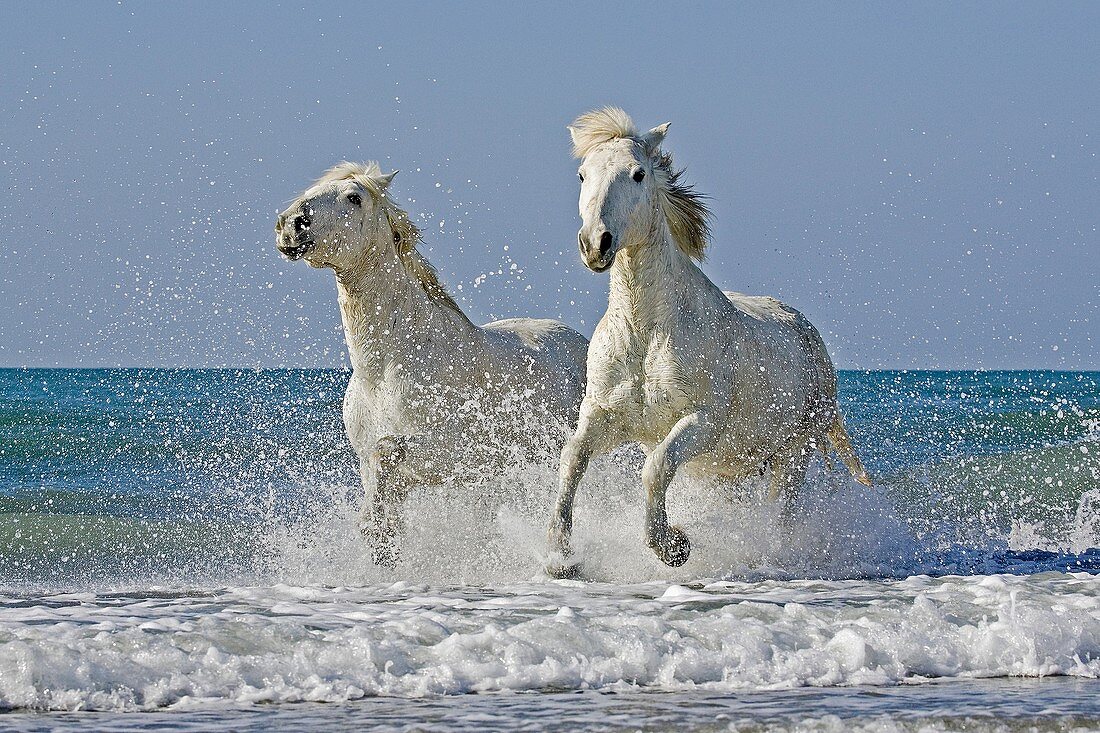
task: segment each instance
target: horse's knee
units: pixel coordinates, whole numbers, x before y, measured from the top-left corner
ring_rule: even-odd
[[[574,433],[571,437],[566,440],[562,448],[560,459],[562,466],[574,466],[584,462],[588,452],[586,447],[587,443],[586,438],[578,433]]]

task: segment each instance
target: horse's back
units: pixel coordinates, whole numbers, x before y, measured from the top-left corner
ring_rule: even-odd
[[[499,351],[504,362],[501,366],[515,373],[520,373],[521,361],[526,360],[540,372],[544,386],[552,386],[560,401],[558,408],[569,424],[575,423],[577,410],[585,389],[588,341],[583,335],[561,322],[552,319],[512,318],[487,323],[481,327]],[[508,364],[514,355],[517,363]]]
[[[800,312],[775,298],[770,296],[749,295],[733,291],[724,291],[723,293],[730,302],[738,311],[755,320],[763,322],[770,322],[795,326],[805,319]]]
[[[756,330],[762,333],[768,332],[786,342],[797,352],[807,356],[811,367],[817,374],[821,387],[827,396],[835,398],[836,384],[835,369],[820,333],[800,311],[771,296],[748,295],[732,291],[724,291],[724,295],[739,313],[743,314],[748,325],[757,324]]]
[[[485,324],[482,328],[490,332],[506,335],[519,341],[525,349],[534,352],[547,352],[547,357],[559,356],[561,360],[583,371],[586,361],[588,341],[583,335],[561,322],[553,319],[511,318]]]

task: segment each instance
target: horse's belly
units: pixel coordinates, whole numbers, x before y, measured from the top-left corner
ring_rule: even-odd
[[[742,422],[735,419],[728,422],[713,449],[692,459],[683,467],[690,473],[698,475],[716,475],[737,481],[756,475],[774,454],[790,442],[795,433],[789,415],[779,419],[759,419]],[[679,420],[697,410],[700,405],[666,394],[664,399],[657,399],[639,404],[637,410],[626,418],[635,438],[649,448],[665,439]]]
[[[698,456],[682,466],[681,471],[691,476],[702,477],[717,476],[723,479],[737,483],[742,481],[752,476],[759,475],[762,461],[749,459],[735,459],[732,454],[719,450]]]
[[[689,463],[689,470],[695,473],[703,473],[722,476],[735,481],[739,481],[759,473],[774,455],[804,437],[804,432],[798,429],[797,420],[779,420],[743,422],[731,420],[714,450],[698,457]]]
[[[728,430],[721,438],[718,446],[714,452],[712,460],[718,467],[717,472],[731,478],[743,478],[758,471],[778,446],[782,437],[778,434],[747,435]]]

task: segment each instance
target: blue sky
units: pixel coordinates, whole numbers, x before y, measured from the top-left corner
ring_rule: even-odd
[[[559,317],[588,334],[605,307],[607,279],[582,268],[575,251],[577,181],[565,126],[580,112],[609,103],[623,106],[642,127],[672,121],[667,145],[698,188],[712,196],[715,235],[705,270],[724,288],[778,296],[806,313],[824,334],[838,366],[866,368],[1097,368],[1100,294],[1100,52],[1100,4],[752,4],[136,3],[0,4],[5,43],[0,48],[0,227],[8,240],[0,259],[0,366],[338,366],[345,363],[331,274],[279,259],[273,247],[273,215],[324,168],[341,159],[375,159],[400,171],[394,189],[426,231],[423,248],[475,321],[524,314]]]

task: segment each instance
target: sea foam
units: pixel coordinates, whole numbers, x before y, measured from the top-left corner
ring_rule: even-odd
[[[957,677],[1100,675],[1100,579],[1086,574],[1046,574],[1037,576],[925,577],[877,581],[717,581],[689,586],[657,582],[626,586],[565,581],[525,583],[482,589],[399,583],[354,588],[284,585],[189,592],[80,593],[4,603],[0,624],[6,654],[0,659],[0,708],[146,710],[211,704],[347,700],[376,695],[413,697],[474,692],[576,689],[728,692],[805,686],[888,685]]]

